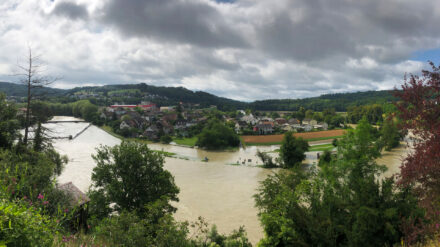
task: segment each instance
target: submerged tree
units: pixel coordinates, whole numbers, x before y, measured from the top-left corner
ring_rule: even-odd
[[[298,165],[306,158],[305,153],[309,148],[308,142],[300,138],[295,138],[292,132],[287,132],[284,136],[280,150],[280,165],[285,168],[291,168]]]

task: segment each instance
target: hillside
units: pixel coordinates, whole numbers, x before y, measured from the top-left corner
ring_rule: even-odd
[[[396,101],[396,99],[393,95],[391,90],[386,90],[382,91],[372,91],[348,93],[330,94],[322,95],[318,97],[299,99],[279,99],[256,101],[250,104],[250,108],[254,109],[263,110],[293,111],[297,111],[300,107],[304,107],[306,109],[311,109],[317,111],[321,111],[326,108],[335,108],[336,111],[346,111],[348,107],[355,106],[373,104],[377,103],[378,104]]]
[[[50,96],[58,97],[69,96],[76,96],[78,99],[82,95],[93,97],[89,95],[98,95],[97,97],[102,99],[93,99],[92,101],[97,104],[104,105],[116,102],[123,102],[129,104],[135,104],[146,100],[151,101],[159,105],[174,105],[180,102],[198,104],[204,107],[215,105],[222,110],[244,109],[282,111],[296,111],[301,107],[317,111],[321,111],[326,108],[334,108],[338,111],[346,111],[348,107],[369,104],[391,102],[396,100],[391,91],[373,91],[349,93],[328,94],[317,97],[301,99],[278,99],[262,100],[248,103],[217,96],[201,91],[192,91],[182,87],[161,87],[149,85],[143,83],[139,84],[112,85],[89,87],[79,87],[68,90],[49,88],[40,89],[40,93],[44,93]],[[26,96],[26,87],[22,85],[4,82],[0,82],[0,92],[3,91],[8,95],[22,97]]]
[[[27,95],[27,88],[25,85],[13,83],[5,82],[0,82],[0,92],[4,92],[6,95],[11,96],[22,97],[26,97]],[[47,87],[43,87],[45,88],[40,88],[36,89],[36,94],[51,96],[60,96],[66,94],[67,92],[66,90]]]
[[[80,87],[69,90],[68,94],[77,94],[85,91],[106,96],[110,96],[114,98],[119,98],[126,103],[137,103],[142,100],[146,99],[160,105],[174,105],[180,102],[199,104],[206,107],[213,105],[220,107],[218,109],[229,110],[247,107],[247,103],[242,102],[226,98],[216,96],[212,94],[200,91],[192,91],[182,87],[161,87],[148,85],[144,83],[140,84],[109,85],[98,87]],[[131,99],[127,99],[126,95],[130,95]]]

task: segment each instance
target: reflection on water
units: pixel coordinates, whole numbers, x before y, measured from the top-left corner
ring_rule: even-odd
[[[178,209],[175,216],[179,220],[195,221],[200,216],[204,217],[209,223],[216,223],[220,232],[228,233],[242,225],[245,226],[249,238],[254,245],[264,235],[257,216],[257,210],[254,206],[253,196],[256,192],[259,183],[275,170],[254,167],[261,164],[256,155],[257,150],[266,151],[273,151],[280,146],[258,147],[250,147],[236,151],[220,152],[215,152],[171,145],[149,144],[149,148],[175,153],[190,160],[166,158],[164,167],[173,174],[176,182],[180,189],[179,197],[180,201],[175,205]],[[91,156],[95,152],[95,148],[101,145],[113,146],[119,144],[120,140],[108,134],[96,126],[92,126],[74,140],[54,140],[54,146],[60,153],[68,155],[69,161],[64,171],[58,179],[61,184],[71,181],[82,190],[86,192],[91,183],[91,174],[95,164]],[[406,153],[406,149],[404,145],[390,152],[385,152],[383,157],[378,160],[378,164],[387,164],[388,169],[386,176],[392,175],[398,171],[401,161],[401,156]],[[84,128],[87,123],[60,123],[45,125],[56,133],[76,133]],[[307,162],[311,163],[316,162],[316,152],[309,152],[307,156]],[[57,117],[57,121],[64,120],[72,121],[77,119],[66,117]],[[245,165],[237,166],[229,164],[244,163]],[[210,162],[201,162],[206,156]]]

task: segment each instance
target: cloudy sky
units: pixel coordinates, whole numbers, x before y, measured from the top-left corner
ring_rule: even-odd
[[[63,77],[54,85],[63,89],[84,85],[96,85],[145,82],[152,85],[169,86],[181,86],[194,90],[203,90],[217,95],[245,101],[272,98],[298,98],[315,96],[327,93],[390,89],[401,83],[405,73],[418,73],[427,66],[426,60],[440,61],[440,1],[434,0],[216,0],[1,0],[0,8],[0,81],[17,81],[12,75],[25,56],[29,45],[47,63],[47,74]]]

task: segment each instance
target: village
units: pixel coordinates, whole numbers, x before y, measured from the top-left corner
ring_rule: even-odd
[[[272,118],[261,112],[252,113],[248,110],[239,110],[233,113],[225,113],[217,110],[216,106],[200,109],[198,104],[186,104],[180,103],[175,106],[163,106],[159,107],[155,104],[150,102],[141,102],[141,104],[135,105],[116,104],[101,108],[99,115],[106,125],[112,127],[114,132],[125,137],[136,138],[144,138],[153,141],[159,141],[164,136],[171,136],[179,138],[186,138],[195,136],[200,132],[206,122],[212,117],[216,117],[240,135],[258,135],[281,134],[289,131],[296,132],[307,132],[321,130],[327,130],[330,126],[325,122],[319,122],[312,118],[297,119],[286,113],[276,118]]]

